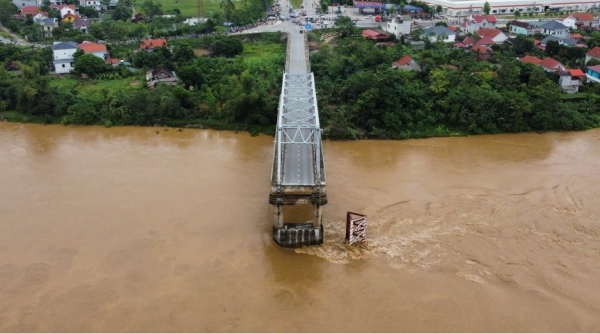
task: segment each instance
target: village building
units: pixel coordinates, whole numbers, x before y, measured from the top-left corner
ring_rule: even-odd
[[[395,18],[387,22],[385,26],[385,30],[390,33],[395,35],[398,38],[403,35],[410,34],[412,27],[412,23],[413,21],[409,15],[397,15]]]
[[[109,57],[108,56],[106,45],[94,43],[92,42],[84,41],[84,42],[78,45],[78,48],[82,50],[85,54],[92,54],[102,59],[103,60],[104,60]]]
[[[474,33],[478,35],[478,36],[483,37],[487,37],[491,39],[497,44],[501,44],[508,39],[508,36],[498,29],[486,28],[481,28]]]
[[[378,41],[382,41],[387,40],[390,38],[390,34],[370,29],[367,29],[362,31],[361,35],[366,38],[371,40]]]
[[[577,46],[577,42],[573,39],[569,37],[561,38],[554,36],[546,36],[545,38],[541,40],[539,46],[537,47],[545,51],[545,48],[548,42],[552,41],[556,41],[559,45],[564,46],[574,47]]]
[[[89,29],[91,25],[91,21],[89,19],[79,18],[73,22],[73,27],[80,30],[84,33],[87,34],[89,33]]]
[[[568,94],[572,94],[577,93],[580,85],[586,76],[581,69],[561,69],[556,72],[559,74],[559,84],[564,92]]]
[[[566,68],[563,64],[552,58],[548,57],[546,57],[539,63],[539,67],[540,65],[544,71],[549,72],[556,72],[562,69],[566,69]]]
[[[430,28],[423,30],[423,36],[426,36],[430,41],[434,42],[438,41],[447,42],[455,42],[456,37],[456,33],[446,27],[442,26],[435,26]]]
[[[579,12],[575,13],[567,14],[563,17],[562,24],[566,26],[573,29],[587,28],[591,27],[594,22],[594,18],[591,13],[583,12]]]
[[[595,47],[586,53],[585,64],[587,64],[591,59],[595,59],[599,61],[600,61],[600,46],[597,46]]]
[[[37,6],[38,4],[37,0],[12,0],[12,3],[17,6],[18,9],[22,9],[23,7],[30,6]]]
[[[565,26],[561,23],[557,21],[550,21],[545,24],[541,26],[542,30],[542,34],[547,35],[555,36],[563,38],[567,37],[570,35],[569,30],[569,28]]]
[[[474,33],[478,30],[482,28],[489,28],[496,29],[497,18],[493,15],[474,15],[471,17],[464,21],[461,25],[461,31],[466,34],[469,33]]]
[[[417,71],[421,71],[421,67],[420,66],[413,58],[408,55],[404,56],[398,60],[392,63],[392,68],[399,69],[412,70]]]
[[[600,65],[596,65],[594,66],[588,66],[586,69],[586,77],[588,82],[600,83]]]
[[[514,20],[510,22],[510,32],[514,34],[518,34],[527,36],[535,34],[535,27],[528,22],[525,22]]]
[[[74,42],[68,41],[66,42],[54,42],[52,48],[53,54],[53,58],[54,72],[59,74],[62,73],[69,73],[74,67],[75,61],[73,55],[77,50],[78,45]]]
[[[17,62],[13,61],[7,61],[5,65],[4,66],[5,71],[13,75],[13,76],[17,76],[21,75],[21,64]]]
[[[101,11],[103,2],[100,0],[80,0],[79,5],[80,3],[80,6],[90,7],[97,11]]]
[[[42,17],[46,18],[48,17],[48,13],[41,10],[39,7],[35,6],[25,6],[20,9],[20,11],[17,15],[18,18],[25,18],[28,16],[32,17],[32,18],[36,17],[40,18]],[[36,16],[40,14],[42,15],[40,16]]]
[[[55,18],[34,18],[34,23],[39,25],[43,27],[42,28],[45,37],[51,37],[52,35],[52,30],[54,30],[57,26],[58,28],[58,20]]]
[[[161,67],[147,71],[146,76],[147,83],[149,87],[154,88],[160,83],[168,85],[177,85],[177,77],[175,72],[168,69],[164,67]]]
[[[149,39],[143,40],[140,44],[140,50],[143,50],[149,53],[153,52],[154,48],[159,47],[166,47],[167,45],[167,40],[163,38],[159,38],[161,39]]]

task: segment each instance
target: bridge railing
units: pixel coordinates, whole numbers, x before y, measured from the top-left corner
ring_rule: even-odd
[[[307,33],[304,33],[304,38],[305,54],[305,58],[307,73],[311,73],[311,67],[310,63],[309,54],[308,40]],[[314,82],[314,77],[313,79],[313,84]]]
[[[285,72],[289,72],[290,66],[291,48],[292,41],[292,37],[291,33],[288,33],[287,36],[286,58],[285,71]]]

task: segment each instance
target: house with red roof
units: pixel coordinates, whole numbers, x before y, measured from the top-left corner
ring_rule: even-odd
[[[72,5],[64,4],[59,6],[53,5],[48,6],[51,8],[55,8],[60,12],[61,18],[65,19],[64,18],[67,14],[71,14],[78,17],[78,13],[75,5]]]
[[[481,28],[474,33],[483,38],[483,37],[487,37],[494,41],[497,44],[501,44],[508,39],[508,36],[498,29],[488,28]]]
[[[98,57],[104,60],[106,59],[108,55],[106,45],[100,44],[95,43],[87,41],[82,42],[84,43],[78,44],[78,48],[84,52],[84,54],[93,54]]]
[[[390,35],[390,34],[368,29],[362,31],[361,35],[366,38],[371,40],[380,41],[389,39]]]
[[[529,55],[525,56],[520,59],[520,62],[525,63],[529,63],[533,64],[537,66],[541,63],[542,60],[534,56],[530,56]]]
[[[17,14],[17,17],[22,18],[26,18],[24,17],[31,16],[32,18],[36,17],[40,18],[40,14],[46,18],[48,18],[48,13],[41,10],[39,7],[35,6],[25,6],[23,7],[22,7],[19,14]]]
[[[109,58],[107,59],[106,59],[105,63],[108,65],[112,65],[113,67],[119,65],[119,59],[117,58]]]
[[[591,27],[594,22],[594,18],[592,13],[582,12],[567,14],[563,17],[562,24],[570,28],[577,29],[584,27]]]
[[[562,69],[566,69],[566,67],[561,63],[559,61],[555,60],[550,57],[545,57],[539,64],[545,71],[550,72],[557,72],[557,71]]]
[[[587,64],[589,60],[594,59],[600,61],[600,47],[598,46],[595,47],[586,53],[585,65],[586,64]]]
[[[480,61],[489,59],[494,51],[488,46],[482,45],[475,45],[470,49],[473,54],[475,54]]]
[[[421,71],[421,67],[420,66],[413,58],[408,55],[404,56],[398,60],[392,63],[392,67],[396,69],[404,69],[408,70]]]
[[[462,45],[463,46],[456,45],[460,43],[456,43],[454,46],[466,48],[471,48],[474,46],[489,46],[495,44],[496,44],[491,38],[487,37],[483,37],[479,38],[472,36],[468,36],[463,40]]]
[[[497,18],[493,15],[474,15],[470,18],[469,18],[462,23],[460,27],[462,32],[467,33],[474,33],[478,30],[482,28],[489,28],[496,29]]]
[[[166,47],[167,45],[167,40],[163,38],[159,38],[161,39],[147,39],[142,41],[140,45],[140,49],[150,53],[157,47]]]

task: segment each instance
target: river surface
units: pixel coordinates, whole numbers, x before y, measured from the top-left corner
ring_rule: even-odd
[[[599,332],[600,324],[600,130],[573,133],[519,134],[397,141],[370,141],[324,142],[329,202],[324,211],[325,244],[298,250],[281,249],[272,242],[272,212],[268,200],[273,148],[273,137],[204,130],[122,127],[117,128],[28,125],[0,122],[0,331],[7,332],[308,332],[488,331]],[[368,215],[368,244],[349,248],[344,241],[344,222],[346,210]]]

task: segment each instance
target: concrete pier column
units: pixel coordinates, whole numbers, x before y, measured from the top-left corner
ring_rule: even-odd
[[[280,229],[283,228],[284,224],[283,226],[284,219],[283,221],[283,214],[282,205],[273,205],[274,213],[274,228]]]
[[[315,220],[314,227],[316,228],[320,228],[322,225],[322,205],[317,204],[313,204],[314,214]]]

